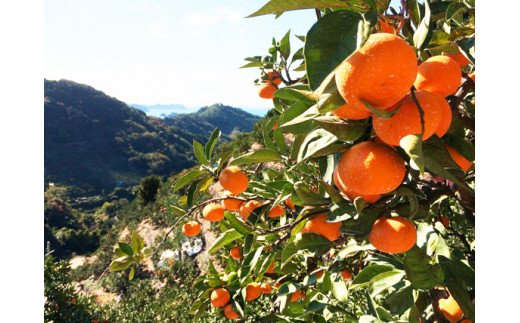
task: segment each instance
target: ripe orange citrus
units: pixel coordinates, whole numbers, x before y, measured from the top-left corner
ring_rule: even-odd
[[[353,276],[351,272],[347,270],[343,270],[345,271],[341,271],[341,273],[340,273],[342,278],[346,280],[352,280]]]
[[[319,234],[325,237],[331,241],[335,241],[340,237],[340,233],[341,223],[339,222],[327,222],[327,214],[323,213],[318,215],[311,219],[307,221],[304,228],[300,231],[303,233],[314,233]]]
[[[422,90],[437,93],[445,97],[454,94],[457,90],[461,83],[461,70],[459,64],[453,59],[447,56],[441,55],[437,55],[429,58],[419,65],[419,69],[417,75],[414,85],[418,90]]]
[[[361,101],[362,100],[379,109],[387,109],[401,100],[409,91],[416,77],[418,71],[416,54],[412,47],[403,39],[393,34],[387,33],[377,33],[371,35],[365,44],[346,59],[337,70],[335,76],[337,87],[346,104],[332,112],[338,117],[357,120],[369,117],[371,113]]]
[[[230,255],[232,258],[237,259],[237,260],[242,258],[242,254],[239,246],[236,246],[230,249]]]
[[[218,288],[214,290],[213,290],[210,296],[210,298],[211,302],[214,307],[220,307],[225,306],[228,302],[230,298],[230,294],[229,293],[226,289],[222,288]]]
[[[275,270],[275,263],[273,262],[269,267],[266,272],[266,273],[270,274],[275,273],[274,268]]]
[[[268,99],[272,99],[274,96],[275,91],[276,93],[277,88],[274,86],[270,84],[265,83],[265,84],[260,85],[259,91],[258,93],[261,98]]]
[[[466,172],[470,169],[473,164],[471,161],[469,161],[461,154],[455,149],[447,145],[445,145],[445,146],[449,153],[451,157],[460,168],[465,172]]]
[[[246,301],[252,301],[256,299],[261,296],[262,292],[261,289],[260,284],[256,282],[251,282],[253,283],[249,283],[246,287]]]
[[[369,204],[373,203],[377,201],[381,198],[381,194],[369,195],[363,195],[348,189],[345,185],[341,180],[336,169],[333,173],[333,181],[336,186],[342,193],[346,195],[346,196],[350,201],[354,201],[357,197],[362,197],[365,202]]]
[[[401,138],[411,134],[420,134],[422,129],[421,120],[419,109],[415,103],[411,95],[407,95],[402,102],[388,110],[392,111],[399,108],[398,112],[389,118],[383,118],[373,115],[373,123],[374,131],[381,140],[389,145],[395,146],[399,146]],[[431,137],[438,128],[441,120],[441,107],[439,107],[438,99],[434,94],[424,91],[416,91],[415,95],[424,113],[424,126],[423,141]]]
[[[369,235],[369,241],[376,249],[383,252],[392,254],[403,253],[411,249],[416,243],[417,237],[417,233],[414,223],[407,219],[402,217],[382,217],[375,222]]]
[[[224,217],[224,212],[225,210],[223,206],[219,204],[213,203],[206,205],[203,209],[203,215],[206,220],[213,222],[217,222],[223,219]]]
[[[263,204],[255,200],[251,200],[242,204],[240,208],[239,213],[241,217],[244,221],[249,217],[254,210],[262,205]]]
[[[235,166],[230,166],[221,171],[219,177],[219,181],[223,188],[229,191],[234,195],[238,195],[246,191],[249,183],[248,177],[239,167]]]
[[[299,290],[297,290],[291,295],[291,299],[290,302],[294,302],[299,300],[300,299],[304,299],[305,297],[305,293]]]
[[[405,175],[405,162],[395,150],[385,145],[379,144],[374,142],[366,141],[355,145],[348,149],[341,157],[337,167],[338,176],[345,186],[359,194],[368,195],[373,195],[389,193],[397,188],[403,180]]]
[[[284,208],[280,205],[277,205],[269,212],[268,217],[272,218],[276,218],[281,216],[285,214],[285,212]]]
[[[266,294],[271,293],[272,289],[271,285],[270,285],[267,283],[262,283],[260,287],[261,290],[263,294]]]
[[[292,211],[296,211],[296,210],[295,206],[290,197],[285,200],[285,205],[289,207]]]
[[[275,288],[279,288],[282,284],[283,283],[279,281],[275,283],[274,286]]]
[[[461,68],[466,66],[472,62],[463,54],[459,51],[457,54],[445,53],[444,55],[449,57],[456,61],[459,65]]]
[[[243,202],[243,201],[232,198],[228,198],[223,200],[223,205],[225,208],[227,210],[231,212],[234,211],[238,211]]]
[[[269,83],[273,84],[277,86],[281,84],[282,82],[282,80],[279,73],[275,71],[269,71],[266,73],[268,78],[267,82],[269,85]]]
[[[233,320],[239,319],[240,317],[233,309],[232,304],[230,303],[225,306],[223,311],[226,318]]]
[[[439,106],[441,114],[439,125],[436,130],[435,133],[438,137],[440,137],[444,136],[449,129],[451,124],[452,118],[452,113],[451,108],[449,104],[445,98],[438,94],[434,93],[431,94],[435,96],[435,97]]]
[[[185,236],[189,237],[193,237],[199,234],[201,230],[201,225],[196,221],[190,221],[188,222],[182,226],[182,231]]]
[[[459,321],[462,317],[463,316],[463,312],[459,305],[451,295],[446,299],[442,298],[438,300],[439,308],[439,309],[446,318],[450,323],[454,323]]]
[[[316,275],[317,279],[319,279],[323,276],[324,272],[325,271],[321,270],[317,272],[316,271]]]

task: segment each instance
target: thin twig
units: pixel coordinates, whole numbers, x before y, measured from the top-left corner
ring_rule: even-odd
[[[316,14],[317,20],[321,19],[322,15],[320,10],[317,8],[315,8],[315,12]]]

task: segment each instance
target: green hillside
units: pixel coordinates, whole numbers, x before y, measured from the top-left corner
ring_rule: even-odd
[[[215,104],[210,106],[204,107],[196,112],[188,114],[181,114],[163,119],[166,124],[176,127],[181,128],[204,138],[208,138],[214,128],[219,128],[222,132],[224,138],[228,138],[233,134],[240,132],[250,132],[253,128],[255,123],[262,118],[251,114],[243,110],[221,104]]]

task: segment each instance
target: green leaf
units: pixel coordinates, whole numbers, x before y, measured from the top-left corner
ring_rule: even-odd
[[[265,145],[268,149],[275,150],[276,150],[276,146],[270,136],[270,134],[274,125],[275,125],[278,120],[278,116],[273,116],[275,117],[270,118],[266,124],[265,125],[263,131],[263,138]]]
[[[405,313],[409,309],[413,306],[414,302],[413,291],[413,286],[407,286],[392,293],[385,297],[384,302],[385,307],[390,310],[390,312],[394,314],[401,315]]]
[[[429,0],[424,0],[424,4],[425,10],[424,17],[418,27],[413,36],[413,43],[416,49],[420,50],[424,48],[427,44],[426,40],[429,33],[431,33],[430,27],[431,19],[431,14],[429,4]]]
[[[303,9],[324,8],[343,8],[354,11],[364,11],[369,8],[362,1],[356,0],[271,0],[258,10],[247,17],[247,18],[270,14],[278,14],[287,11]]]
[[[419,205],[418,194],[411,189],[405,186],[400,186],[395,192],[396,197],[397,196],[403,196],[407,198],[409,202],[410,211],[410,215],[413,217],[418,211],[419,209]]]
[[[371,264],[358,273],[354,278],[351,288],[355,288],[365,286],[375,277],[380,274],[385,272],[389,272],[395,269],[392,266],[384,265]]]
[[[194,181],[203,177],[207,172],[199,170],[192,170],[185,174],[180,176],[178,180],[174,183],[173,190],[175,192]]]
[[[314,122],[322,128],[333,134],[340,140],[345,141],[352,142],[358,139],[362,136],[365,131],[367,126],[366,122],[362,121],[352,120],[347,120],[341,119],[335,116],[319,116],[314,119]]]
[[[290,29],[281,40],[280,43],[280,52],[282,56],[286,61],[289,57],[291,52],[290,45]]]
[[[311,91],[308,85],[297,84],[285,87],[279,89],[275,92],[274,97],[284,100],[295,102],[300,101],[304,101],[308,106],[313,104],[317,101],[317,97],[315,93]]]
[[[132,267],[129,273],[128,278],[129,280],[133,280],[135,273],[135,266],[132,266]]]
[[[109,267],[109,270],[112,272],[117,271],[121,271],[129,267],[133,262],[131,258],[127,256],[122,256],[124,257],[120,257],[112,261]]]
[[[421,175],[424,171],[425,165],[425,159],[422,150],[422,136],[415,134],[411,134],[404,137],[400,140],[400,145],[405,151],[410,158],[410,166],[415,169],[420,171]]]
[[[294,184],[295,191],[297,195],[303,202],[303,204],[308,205],[321,205],[326,204],[330,201],[329,200],[322,196],[310,190],[304,182],[299,181]]]
[[[230,166],[248,164],[260,163],[265,162],[280,161],[281,157],[279,153],[271,149],[263,148],[256,151],[249,153],[243,155],[235,159],[229,164]]]
[[[448,145],[452,147],[458,151],[463,157],[470,161],[474,161],[475,159],[475,149],[473,145],[462,138],[459,137],[448,133],[443,137],[443,141]]]
[[[208,252],[211,254],[216,252],[217,251],[221,248],[238,239],[242,237],[243,235],[239,232],[234,229],[229,229],[221,234],[214,242]]]
[[[469,317],[471,320],[475,320],[475,309],[468,294],[465,282],[468,278],[461,279],[460,274],[458,270],[460,270],[460,265],[457,266],[451,261],[447,258],[440,256],[439,258],[444,274],[445,278],[444,283],[455,300],[459,305],[462,309],[465,315]],[[466,272],[467,272],[467,269],[462,269]],[[472,283],[474,285],[474,277]]]
[[[410,18],[415,26],[418,26],[421,20],[421,13],[419,5],[417,0],[406,0],[406,4],[408,9],[409,9],[410,14]]]
[[[343,278],[342,277],[339,273],[330,273],[329,278],[331,282],[333,296],[339,301],[342,302],[347,302],[348,298],[348,289]]]
[[[362,20],[362,15],[349,11],[337,11],[324,16],[313,25],[307,34],[304,48],[307,76],[311,89],[315,91],[331,72],[351,54],[357,49],[358,26]],[[315,3],[312,8],[316,7]]]
[[[326,130],[318,128],[309,133],[302,144],[297,158],[297,162],[300,163],[305,160],[312,156],[319,151],[331,145],[337,141],[337,137],[332,134]]]
[[[194,153],[196,158],[200,164],[208,165],[209,163],[204,152],[204,149],[201,143],[200,143],[194,139],[193,142],[193,147]]]
[[[221,132],[217,127],[212,133],[209,140],[208,141],[205,146],[205,154],[207,159],[210,160],[212,156],[213,151],[221,136]]]
[[[372,278],[369,284],[371,291],[370,293],[372,297],[374,297],[383,291],[393,286],[402,281],[405,274],[402,270],[393,270],[386,272],[382,273]]]
[[[382,210],[378,208],[364,208],[361,213],[357,219],[351,219],[344,222],[343,227],[345,231],[350,234],[358,235],[362,235],[368,233],[379,216]]]
[[[415,245],[414,247],[405,254],[404,260],[404,264],[407,278],[416,289],[428,290],[432,288],[443,281],[444,279],[442,271],[438,264],[430,264],[430,259],[424,251]]]
[[[237,218],[232,212],[226,211],[225,211],[224,215],[231,225],[235,230],[243,235],[247,235],[255,231],[249,226]]]
[[[123,242],[118,242],[119,248],[126,254],[131,257],[132,255],[133,257],[134,252],[131,246],[131,245],[128,244]]]
[[[144,240],[139,235],[137,232],[133,231],[131,237],[131,246],[135,254],[139,253],[144,247]]]
[[[296,255],[303,255],[313,257],[318,257],[324,254],[332,247],[332,243],[328,239],[321,235],[313,233],[305,233],[296,235],[295,239],[288,243],[285,247],[282,252],[282,263],[285,264],[290,260]]]
[[[365,105],[365,107],[371,111],[373,115],[383,119],[388,119],[392,117],[399,112],[402,105],[401,103],[397,108],[396,108],[391,111],[390,111],[383,109],[379,109],[373,106],[369,103],[363,100],[358,100],[361,102]]]

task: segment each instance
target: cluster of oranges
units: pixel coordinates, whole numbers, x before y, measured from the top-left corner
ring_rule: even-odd
[[[404,180],[406,173],[406,163],[395,148],[405,136],[419,133],[424,141],[434,135],[441,137],[448,133],[452,120],[452,110],[446,98],[456,93],[460,86],[462,77],[461,68],[469,63],[463,54],[433,56],[418,65],[415,51],[406,41],[395,34],[383,32],[371,35],[365,44],[346,59],[336,70],[335,79],[338,90],[346,103],[332,112],[338,117],[353,120],[371,118],[375,137],[356,144],[343,152],[333,174],[333,183],[347,199],[353,201],[359,197],[369,204],[378,202],[383,195],[396,190]],[[202,212],[205,219],[213,222],[222,221],[225,211],[237,212],[245,222],[254,210],[266,204],[265,202],[237,197],[248,189],[249,182],[248,177],[239,167],[229,166],[220,173],[219,182],[226,191],[226,197],[219,203],[206,204]],[[403,217],[385,214],[374,223],[368,237],[371,244],[379,251],[392,254],[405,253],[416,245],[417,231],[413,222]],[[319,234],[335,242],[341,235],[341,222],[328,222],[326,211],[308,220],[301,232]],[[226,318],[238,319],[239,315],[233,310],[228,290],[218,287],[211,294],[211,302],[214,307],[223,307]],[[259,91],[260,97],[271,99],[281,82],[280,73],[273,71],[268,71]],[[246,286],[246,301],[252,301],[272,291],[272,287],[267,283],[252,282]],[[439,302],[440,308],[449,320],[453,317],[460,319],[463,315],[455,301],[451,298]],[[289,197],[284,203],[271,207],[267,217],[276,218],[283,216],[288,209],[296,210]],[[467,160],[453,147],[446,146],[447,151],[462,170],[467,171],[473,163]],[[200,233],[200,224],[191,220],[183,226],[184,235],[191,237]],[[230,256],[235,259],[242,259],[242,251],[238,245],[230,249]],[[306,296],[299,290],[291,294],[291,301],[296,301]],[[344,279],[351,280],[353,275],[346,270],[340,273]],[[383,117],[375,109],[391,112],[390,117]],[[275,266],[273,262],[266,273],[273,273]]]
[[[281,84],[282,80],[279,72],[275,71],[267,71],[266,74],[266,78],[265,82],[261,84],[258,93],[261,98],[270,99],[272,99],[277,89],[277,86]]]

